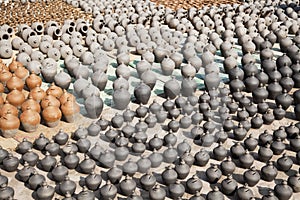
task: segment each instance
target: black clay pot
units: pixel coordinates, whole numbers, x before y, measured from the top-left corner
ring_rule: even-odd
[[[223,194],[228,195],[230,196],[234,194],[238,186],[236,181],[233,179],[232,175],[228,175],[228,177],[221,182],[221,192],[222,190]]]
[[[260,180],[260,178],[261,178],[259,173],[255,168],[254,166],[252,167],[248,170],[244,172],[243,177],[245,182],[251,187],[255,186]]]
[[[277,169],[273,164],[273,162],[268,162],[268,164],[262,167],[261,170],[261,175],[262,179],[269,182],[273,181],[276,177],[278,173]]]
[[[206,173],[207,180],[211,183],[215,183],[221,178],[222,174],[221,170],[219,169],[217,165],[213,165],[207,169],[205,175]]]

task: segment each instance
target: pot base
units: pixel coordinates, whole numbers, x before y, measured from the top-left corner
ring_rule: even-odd
[[[18,130],[19,129],[14,129],[10,130],[0,130],[2,136],[6,138],[11,138],[15,136]]]
[[[35,125],[30,124],[26,123],[22,123],[22,125],[23,129],[27,132],[35,132],[37,129],[39,125],[39,123]]]

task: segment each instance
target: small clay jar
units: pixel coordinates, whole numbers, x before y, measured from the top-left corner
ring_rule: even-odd
[[[76,183],[74,181],[70,180],[71,179],[67,176],[65,176],[63,181],[59,184],[59,190],[61,194],[66,195],[68,191],[69,194],[74,194],[74,193],[76,189]]]
[[[30,76],[27,77],[25,81],[26,85],[28,88],[30,90],[38,86],[41,86],[42,84],[42,79],[37,75],[33,72],[31,72]]]
[[[216,199],[220,200],[224,200],[224,194],[223,196],[222,192],[220,192],[218,187],[216,186],[214,186],[213,190],[208,193],[206,197],[207,200],[214,200]]]
[[[205,173],[207,178],[210,183],[215,183],[221,178],[222,174],[221,170],[217,167],[219,166],[213,164],[212,166],[207,169]]]
[[[300,178],[299,180],[300,175],[298,171],[295,175],[289,176],[288,180],[288,184],[291,188],[292,186],[292,188],[295,193],[299,193],[300,191]]]
[[[58,163],[55,168],[51,171],[51,176],[54,181],[58,182],[62,182],[64,179],[66,175],[67,177],[68,173],[68,168],[60,163]]]
[[[291,168],[293,164],[293,160],[284,153],[282,157],[277,160],[277,166],[278,170],[285,171],[283,172],[288,172]]]
[[[15,88],[7,94],[6,99],[10,104],[18,108],[18,109],[21,108],[22,103],[24,103],[25,99],[25,95],[20,91]]]
[[[203,184],[201,180],[196,176],[198,175],[193,175],[192,177],[187,180],[186,185],[187,192],[189,192],[191,194],[196,194],[196,193],[201,191],[203,186]]]
[[[136,182],[127,175],[124,180],[122,180],[119,184],[121,193],[126,196],[128,196],[132,194],[136,187]]]
[[[56,156],[58,155],[60,151],[60,147],[58,143],[57,145],[56,141],[55,143],[54,140],[50,140],[50,141],[45,147],[46,152],[47,152],[52,156]]]
[[[11,78],[6,82],[6,86],[9,90],[10,91],[14,89],[15,88],[20,91],[22,91],[22,90],[24,86],[24,82],[21,80],[23,79],[21,79],[14,74],[13,74]]]
[[[66,133],[61,129],[60,129],[56,135],[54,137],[55,142],[59,144],[60,145],[65,145],[67,142],[69,138],[69,135]]]
[[[35,171],[34,171],[32,175],[32,177],[31,175],[28,181],[28,185],[30,189],[35,190],[42,186],[42,183],[46,181],[46,178],[42,175],[37,173],[39,172]]]
[[[231,146],[230,150],[232,158],[237,159],[242,155],[245,153],[245,149],[244,148],[241,144],[242,143],[238,142],[236,143],[232,146]]]
[[[40,115],[37,111],[29,109],[31,108],[29,107],[27,107],[27,110],[22,112],[20,116],[20,121],[22,125],[22,126],[26,132],[32,132],[36,131],[40,123],[41,119]]]
[[[75,154],[77,153],[75,153],[71,151],[72,152],[67,153],[69,154],[67,155],[63,158],[64,164],[64,165],[70,169],[74,169],[78,166],[79,162],[79,157]]]
[[[102,180],[102,178],[100,174],[96,174],[93,170],[85,179],[85,185],[88,189],[92,191],[96,191],[100,187]]]
[[[69,123],[73,123],[77,121],[78,121],[79,118],[80,108],[76,101],[77,100],[71,100],[71,98],[68,98],[67,101],[62,104],[60,108],[64,119],[65,119],[65,121]]]
[[[268,142],[265,146],[261,146],[258,151],[259,159],[260,161],[265,162],[269,161],[272,157],[273,156],[273,152],[270,148],[270,144]]]
[[[260,180],[261,178],[259,173],[253,165],[249,170],[245,171],[243,175],[244,181],[251,187],[255,186]]]
[[[228,175],[226,179],[224,179],[221,183],[221,188],[222,192],[226,195],[230,195],[230,196],[234,194],[237,189],[238,185],[237,187],[237,182],[233,179],[232,175]]]
[[[37,163],[39,158],[38,154],[32,151],[32,149],[28,150],[25,154],[22,155],[21,159],[23,162],[27,162],[30,166],[35,166]]]
[[[283,153],[285,149],[285,145],[280,138],[275,138],[277,139],[273,142],[272,142],[271,146],[272,152],[273,150],[274,155],[279,155]]]
[[[44,150],[44,149],[49,142],[50,142],[48,138],[47,139],[43,133],[40,133],[39,137],[35,139],[34,144],[34,148],[41,151]]]
[[[32,110],[33,110],[37,112],[38,113],[40,113],[41,109],[41,107],[39,103],[35,100],[33,98],[30,94],[27,99],[25,101],[21,106],[21,108],[22,112],[26,111],[29,107],[31,111]]]
[[[287,181],[283,180],[282,183],[278,184],[274,187],[274,193],[278,198],[278,199],[282,200],[286,199],[290,199],[293,194],[293,190],[287,183]]]
[[[89,158],[89,156],[85,155],[84,161],[83,159],[79,164],[79,166],[81,173],[88,174],[92,172],[92,170],[93,172],[96,165],[95,161]]]
[[[185,179],[188,175],[190,171],[190,166],[186,164],[183,160],[180,160],[180,163],[176,164],[175,167],[175,171],[176,171],[178,175],[178,179]]]
[[[55,97],[56,96],[51,95],[48,91],[47,94],[42,100],[40,103],[40,104],[42,108],[43,109],[44,109],[49,106],[49,102],[50,104],[51,102],[52,106],[55,106],[59,108],[61,104],[59,100]]]
[[[38,198],[38,199],[45,200],[51,200],[53,197],[55,193],[55,189],[51,186],[49,185],[45,182],[43,182],[41,186],[37,189],[36,194]]]
[[[148,191],[156,184],[156,180],[155,176],[154,176],[149,172],[147,172],[147,173],[143,175],[140,179],[140,183],[143,189],[147,191]]]
[[[251,135],[253,134],[250,134],[247,139],[244,140],[244,144],[247,150],[248,149],[250,151],[254,151],[258,144],[258,140]]]
[[[178,154],[177,150],[170,145],[169,145],[167,149],[163,152],[164,161],[168,163],[173,163],[177,158]]]
[[[58,107],[54,106],[50,103],[49,103],[47,107],[42,111],[42,115],[43,119],[44,120],[46,125],[50,127],[56,127],[59,123],[60,120],[62,116],[62,112],[61,111]]]
[[[250,198],[254,197],[253,191],[249,188],[247,184],[244,184],[244,186],[238,188],[236,192],[236,195],[237,199],[252,199]]]
[[[123,173],[122,169],[119,168],[114,166],[115,167],[110,168],[107,172],[107,176],[110,182],[114,184],[118,183],[121,179]]]
[[[48,89],[47,88],[46,93],[51,95],[57,98],[58,100],[63,94],[63,89],[60,87],[56,85],[54,84],[56,83],[52,83]]]
[[[149,198],[152,200],[164,200],[166,196],[166,191],[157,184],[157,185],[154,186],[149,192]]]
[[[245,154],[241,155],[239,158],[239,160],[241,167],[246,168],[250,168],[254,162],[254,159],[252,155],[250,154],[248,150],[246,150]]]
[[[213,154],[215,159],[219,161],[222,161],[227,155],[227,149],[221,144],[223,143],[219,143],[219,145],[215,148],[213,150]]]
[[[261,175],[262,179],[269,182],[273,181],[276,177],[278,173],[277,169],[273,164],[273,162],[269,161],[267,165],[263,166],[261,169]]]
[[[33,99],[39,103],[40,103],[41,100],[46,96],[46,92],[42,89],[41,90],[40,86],[38,86],[30,90],[29,95],[30,97],[31,95]]]
[[[127,175],[132,176],[138,171],[138,167],[137,163],[133,161],[130,158],[128,161],[123,164],[122,168],[123,174]]]
[[[21,153],[19,154],[24,154],[30,149],[32,149],[33,145],[32,143],[25,138],[23,138],[22,142],[19,143],[16,148],[16,152]]]
[[[24,163],[24,167],[20,170],[18,172],[16,175],[16,176],[18,179],[19,180],[25,183],[26,182],[29,180],[30,176],[32,176],[35,170],[32,166],[28,166],[30,165],[26,162]]]
[[[8,113],[5,114],[0,117],[0,130],[3,137],[8,138],[15,136],[18,130],[20,125],[20,121],[19,118],[12,114],[11,114],[9,110]]]
[[[53,170],[57,163],[57,159],[56,161],[55,157],[51,156],[50,153],[46,152],[46,156],[42,159],[40,160],[39,164],[40,164],[42,169],[47,172],[49,172]]]
[[[199,166],[205,166],[208,162],[210,158],[210,156],[208,152],[209,151],[203,150],[205,149],[201,149],[200,151],[196,153],[194,157],[195,157],[195,164]]]
[[[226,175],[233,174],[236,168],[236,166],[234,162],[232,160],[230,156],[228,156],[227,159],[221,162],[220,167],[223,175],[228,176]]]
[[[153,151],[154,152],[150,154],[149,157],[148,157],[151,162],[151,166],[152,168],[156,168],[160,166],[160,165],[163,161],[164,157],[163,159],[163,154],[162,156],[160,152],[159,154],[155,148]]]
[[[108,180],[105,185],[103,185],[100,189],[101,198],[103,198],[105,200],[114,199],[117,194],[117,189],[115,185],[113,184]]]
[[[175,183],[178,177],[178,175],[176,171],[175,171],[171,165],[169,165],[169,167],[168,165],[164,171],[163,171],[162,175],[162,179],[166,185],[169,185]]]

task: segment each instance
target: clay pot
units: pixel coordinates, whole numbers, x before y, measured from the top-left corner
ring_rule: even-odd
[[[10,90],[8,91],[12,91],[15,88],[20,91],[22,91],[23,87],[24,87],[24,83],[23,80],[18,77],[14,74],[13,74],[11,78],[6,82],[6,87]]]
[[[148,191],[156,184],[156,180],[155,175],[154,177],[151,173],[147,173],[143,175],[140,179],[140,183],[143,189]]]
[[[56,181],[57,182],[62,182],[68,174],[68,169],[65,165],[64,167],[61,163],[58,163],[55,168],[51,171],[52,179]]]
[[[6,100],[12,105],[18,108],[21,108],[22,103],[25,101],[25,95],[20,91],[15,88],[12,91],[7,94]]]
[[[27,99],[25,101],[21,106],[21,108],[22,112],[26,111],[29,107],[29,109],[38,112],[36,113],[40,113],[41,109],[40,105],[37,101],[36,102],[30,94]]]
[[[57,107],[49,103],[47,107],[42,111],[42,116],[47,126],[52,127],[54,127],[58,125],[60,120],[62,116],[62,114],[61,110]]]
[[[61,129],[59,131],[54,137],[55,142],[59,144],[59,145],[63,145],[66,144],[69,138],[69,135],[66,133]]]
[[[260,175],[257,170],[256,170],[254,166],[252,167],[248,170],[244,172],[243,177],[246,183],[251,187],[255,186],[259,181],[260,179]]]
[[[91,159],[86,155],[85,154],[85,159],[79,163],[79,167],[81,172],[85,174],[87,174],[91,173],[94,169],[96,165],[95,161]]]
[[[119,89],[114,91],[113,95],[113,99],[114,103],[116,109],[123,110],[126,108],[127,108],[128,104],[130,103],[130,99],[131,95],[130,94],[127,90],[122,87]]]
[[[40,123],[41,119],[40,115],[37,111],[29,109],[31,108],[29,107],[27,107],[27,110],[22,112],[20,116],[20,121],[23,127],[26,132],[32,132],[36,131]]]
[[[222,162],[220,166],[222,173],[222,174],[228,176],[226,175],[233,174],[236,168],[236,166],[234,162],[232,160],[230,156],[228,156],[226,160],[222,161]]]
[[[89,117],[94,119],[99,117],[103,109],[103,102],[101,98],[97,95],[92,94],[92,96],[88,97],[85,101],[84,105]]]
[[[12,172],[17,170],[19,163],[19,159],[13,156],[12,154],[8,153],[7,156],[8,157],[6,157],[2,160],[2,164],[5,171],[6,170],[8,172]]]
[[[250,198],[254,197],[253,191],[249,188],[247,184],[246,184],[243,186],[238,188],[236,192],[236,197],[239,199],[252,199]]]
[[[14,189],[11,187],[7,186],[7,184],[1,184],[0,189],[1,194],[0,198],[2,199],[6,199],[13,198],[14,196]]]
[[[181,89],[179,84],[178,81],[177,82],[173,76],[172,79],[166,82],[164,86],[164,91],[165,95],[171,99],[173,99],[178,95],[180,94],[180,89]]]
[[[206,173],[206,176],[209,182],[211,183],[215,183],[219,180],[222,175],[222,173],[220,169],[219,170],[217,165],[212,165],[211,167],[207,169],[205,173]]]
[[[45,177],[42,175],[37,173],[37,171],[34,171],[32,176],[29,178],[28,183],[30,189],[35,190],[39,188],[41,185],[42,187],[42,183],[46,181]]]
[[[121,179],[123,172],[120,168],[113,166],[115,167],[111,167],[107,172],[107,175],[110,182],[114,184],[119,182]]]
[[[85,178],[85,184],[88,189],[94,191],[96,191],[99,187],[101,185],[102,179],[101,175],[97,174],[93,171]]]
[[[51,200],[53,197],[55,193],[55,189],[51,186],[49,185],[45,182],[43,182],[40,188],[37,189],[36,193],[38,198],[42,200]]]
[[[33,147],[33,144],[25,138],[23,138],[22,142],[19,143],[16,149],[17,152],[21,154],[25,154],[27,151]]]
[[[31,72],[30,76],[27,77],[25,81],[26,85],[29,89],[30,90],[38,86],[41,86],[42,84],[42,79],[37,75],[33,72]]]
[[[18,130],[20,125],[20,121],[19,118],[12,114],[8,111],[9,112],[5,114],[0,117],[0,130],[3,137],[8,138],[15,136]]]
[[[148,157],[151,162],[151,167],[154,168],[159,167],[163,160],[163,157],[160,153],[156,152],[158,150],[154,149],[153,153],[150,154],[149,157]]]
[[[27,182],[29,180],[30,176],[32,176],[35,170],[32,166],[28,166],[30,165],[26,162],[24,163],[24,167],[20,170],[18,172],[16,176],[17,176],[19,180],[23,182]]]
[[[110,181],[106,181],[108,182],[103,186],[102,186],[100,190],[101,198],[105,199],[106,200],[112,199],[115,198],[115,197],[117,193],[117,189],[115,185],[114,187],[113,183],[112,185]]]
[[[235,192],[237,188],[237,183],[232,177],[232,175],[228,175],[228,177],[221,182],[221,188],[222,192],[226,195],[233,195]]]
[[[164,171],[162,174],[162,178],[165,184],[167,185],[174,184],[176,181],[178,176],[176,172],[172,167],[170,164]]]
[[[61,104],[59,100],[54,96],[52,95],[48,92],[46,96],[44,97],[40,103],[40,104],[42,108],[43,109],[44,109],[49,106],[50,103],[51,105],[59,108]]]
[[[29,96],[32,96],[33,100],[37,101],[38,103],[46,96],[46,92],[38,86],[34,88],[30,91]]]
[[[53,170],[57,163],[57,160],[53,157],[50,155],[51,154],[47,152],[45,157],[39,162],[41,166],[44,171],[49,172]]]
[[[114,153],[107,150],[102,154],[100,156],[99,161],[103,167],[107,168],[111,168],[114,164],[115,160],[115,156]]]
[[[151,93],[151,88],[147,85],[142,82],[136,87],[135,87],[134,91],[134,95],[137,101],[137,103],[147,104],[148,101],[150,97]]]
[[[158,185],[155,185],[149,192],[149,198],[152,200],[161,200],[165,199],[166,195],[166,191]]]
[[[290,158],[285,154],[283,154],[283,156],[277,160],[277,166],[278,170],[280,170],[286,172],[290,170],[293,164],[293,162],[291,158]]]
[[[70,123],[73,123],[78,120],[80,111],[80,108],[76,101],[77,100],[70,100],[70,98],[68,98],[66,102],[62,104],[60,108],[63,116],[66,121]]]
[[[274,188],[274,193],[278,198],[279,200],[288,199],[293,195],[293,190],[288,184],[287,186],[287,182],[283,180],[281,184],[277,184]]]
[[[269,182],[274,180],[276,177],[278,173],[277,168],[272,164],[274,163],[269,161],[267,165],[263,166],[261,169],[261,175],[262,179]]]
[[[222,192],[220,192],[218,187],[216,186],[214,186],[213,190],[208,193],[206,197],[207,200],[212,200],[217,199],[224,200],[224,194],[223,196]]]
[[[74,181],[70,180],[71,179],[67,176],[65,176],[64,181],[62,181],[59,185],[59,192],[60,190],[61,194],[66,195],[67,191],[69,194],[73,194],[75,192],[76,188],[76,183]]]

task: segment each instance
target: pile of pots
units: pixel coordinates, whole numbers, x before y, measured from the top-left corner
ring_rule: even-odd
[[[95,199],[95,191],[100,191],[100,199],[114,199],[118,193],[131,199],[141,199],[136,193],[139,187],[150,199],[157,200],[167,198],[180,199],[188,192],[192,199],[203,199],[201,192],[204,181],[214,186],[206,195],[206,199],[222,199],[226,196],[242,199],[254,199],[254,189],[261,179],[267,182],[282,179],[261,199],[289,199],[293,194],[299,192],[299,173],[292,168],[300,162],[299,123],[275,128],[274,132],[260,131],[278,120],[286,120],[287,114],[294,109],[293,119],[300,120],[300,98],[299,94],[300,76],[298,1],[256,1],[248,3],[207,7],[172,10],[148,1],[93,1],[73,0],[65,2],[93,15],[92,21],[80,18],[76,20],[66,20],[62,23],[51,20],[19,25],[15,34],[13,28],[7,25],[1,25],[0,44],[0,58],[5,59],[13,58],[13,50],[17,51],[16,58],[9,66],[1,63],[0,92],[7,93],[5,102],[2,98],[0,129],[4,137],[14,136],[21,123],[25,131],[35,131],[41,120],[49,127],[56,126],[63,115],[67,122],[73,122],[80,111],[74,96],[66,91],[72,83],[76,97],[83,98],[88,117],[96,119],[88,128],[80,127],[72,134],[72,139],[60,130],[51,141],[42,134],[33,143],[23,140],[16,149],[21,159],[1,148],[0,165],[8,173],[17,172],[18,179],[34,192],[38,199],[52,199],[55,193],[54,187],[45,183],[47,177],[38,173],[38,169],[47,172],[58,187],[58,193],[68,199],[75,195],[77,199]],[[103,102],[100,93],[107,89],[108,71],[113,68],[115,72],[111,105],[120,111],[110,119],[102,118]],[[163,90],[164,100],[148,102],[158,80],[157,72],[164,78]],[[68,175],[70,171],[86,174],[83,190],[76,194],[77,185]],[[13,189],[7,185],[7,179],[1,176],[0,190],[5,191],[0,199],[7,199],[15,195]],[[130,92],[130,78],[135,75],[142,81]],[[107,168],[105,183],[95,168]],[[199,78],[204,79],[205,91],[197,91]],[[228,74],[228,83],[221,87],[221,73]],[[202,167],[203,176],[191,174],[191,169]],[[131,52],[142,58],[132,67]],[[60,60],[64,60],[64,69],[58,73],[56,64]],[[243,170],[242,180],[236,180],[237,166]],[[53,84],[45,91],[40,88],[42,81]],[[217,57],[222,57],[223,65],[221,70],[217,64]],[[114,150],[101,148],[106,141]],[[28,115],[37,117],[34,123],[28,121]],[[135,110],[129,109],[131,103],[139,103]],[[156,169],[164,170],[157,173],[158,178],[150,172]],[[180,68],[180,77],[170,77]],[[280,178],[278,171],[286,172],[286,176]],[[25,85],[29,93],[27,98],[23,92]],[[138,172],[141,176],[138,183],[135,178]],[[259,135],[250,135],[255,128]],[[259,163],[263,166],[259,169],[253,168]],[[193,151],[192,145],[202,146]],[[209,166],[211,159],[216,160],[215,164]],[[46,154],[41,160],[38,153]],[[121,167],[117,167],[117,162],[122,163]],[[238,57],[242,56],[240,65]],[[202,70],[205,75],[201,77]]]
[[[32,132],[36,131],[40,123],[42,123],[50,127],[54,127],[58,125],[59,121],[63,118],[67,122],[71,123],[76,121],[79,115],[80,109],[73,95],[52,83],[50,87],[49,86],[45,92],[41,87],[42,83],[42,79],[33,71],[31,73],[19,62],[14,60],[7,66],[1,61],[0,82],[1,93],[0,100],[0,119],[1,123],[0,127],[1,133],[3,137],[13,137],[21,127],[25,132]]]
[[[75,2],[71,5],[63,1],[56,0],[44,1],[29,1],[25,0],[19,1],[5,1],[0,1],[0,8],[2,12],[3,16],[0,22],[1,25],[6,24],[14,28],[16,28],[18,24],[26,24],[30,25],[36,22],[41,22],[45,23],[52,19],[56,20],[60,23],[63,23],[63,19],[75,19],[81,18],[90,19],[91,15],[86,12],[82,12],[77,8]]]

